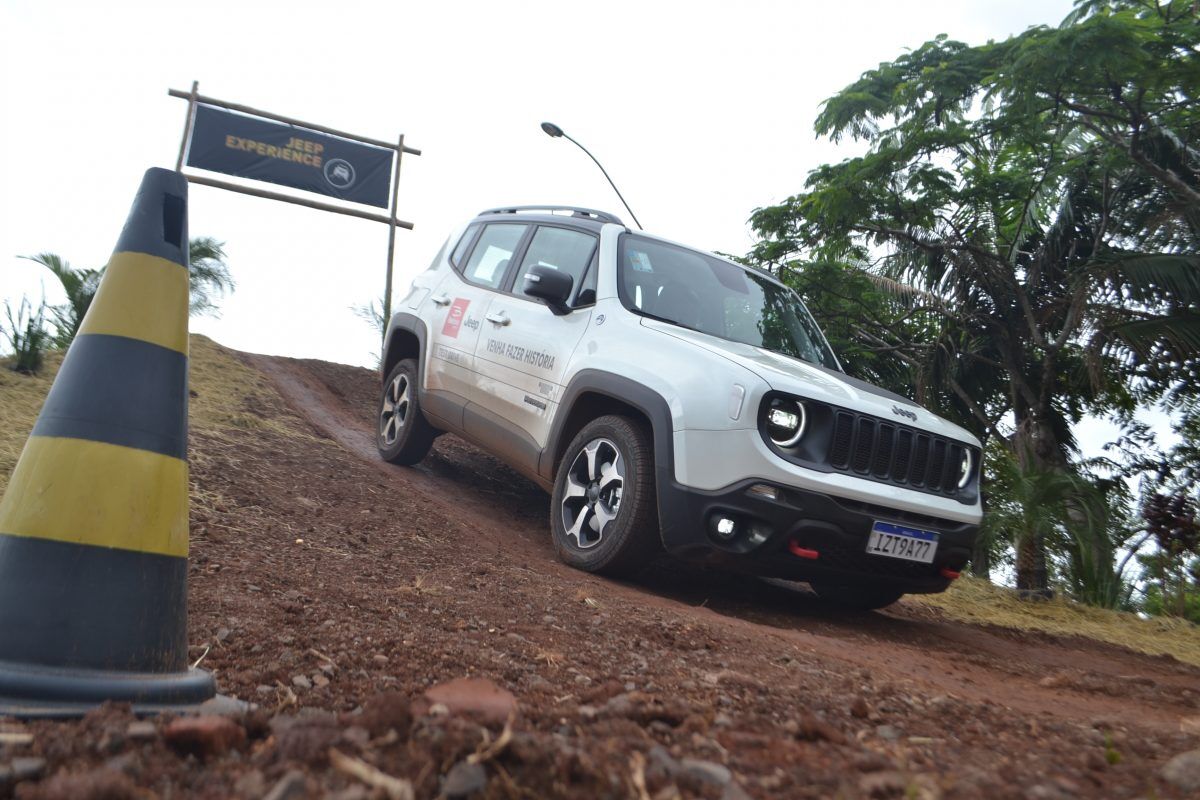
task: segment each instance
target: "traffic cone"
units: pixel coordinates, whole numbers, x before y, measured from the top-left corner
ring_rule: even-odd
[[[151,168],[145,175],[102,282],[54,382],[0,504],[0,716],[67,716],[81,714],[105,701],[129,702],[139,711],[175,709],[201,703],[216,694],[211,674],[188,668],[186,617],[188,532],[187,397],[189,291],[186,180],[176,172]]]

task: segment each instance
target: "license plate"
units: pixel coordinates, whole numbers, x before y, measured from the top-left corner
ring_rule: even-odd
[[[866,551],[870,554],[925,563],[932,563],[937,549],[938,535],[933,532],[911,528],[886,522],[877,521],[873,524],[868,541]]]

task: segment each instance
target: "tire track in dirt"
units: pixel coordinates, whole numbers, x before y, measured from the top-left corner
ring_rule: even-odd
[[[451,517],[488,534],[500,526],[507,533],[520,533],[510,539],[523,546],[532,544],[527,537],[529,514],[514,513],[487,495],[497,493],[484,487],[469,485],[442,460],[435,466],[424,464],[414,467],[398,467],[382,461],[376,449],[372,430],[323,383],[303,366],[304,362],[281,358],[246,354],[246,362],[264,373],[292,408],[311,423],[318,432],[332,439],[385,474],[395,483],[411,491],[416,491]],[[551,551],[547,545],[528,555],[544,556]],[[513,476],[515,480],[525,483],[523,478]]]
[[[1155,658],[1096,641],[970,625],[938,618],[937,611],[902,602],[888,611],[858,615],[832,611],[801,593],[750,578],[672,562],[657,565],[636,583],[610,581],[570,570],[555,558],[546,533],[548,500],[536,487],[473,447],[446,435],[426,463],[417,468],[394,467],[379,460],[373,441],[375,374],[363,369],[276,357],[245,355],[246,362],[266,375],[289,405],[323,434],[385,473],[392,484],[419,495],[480,534],[496,557],[520,558],[561,582],[622,603],[663,608],[759,640],[783,653],[795,648],[826,661],[918,687],[920,691],[1009,708],[1023,714],[1046,714],[1086,724],[1105,719],[1163,730],[1176,730],[1181,715],[1195,714],[1200,670],[1166,657]]]

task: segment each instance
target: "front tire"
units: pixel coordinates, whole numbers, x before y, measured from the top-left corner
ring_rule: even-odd
[[[396,365],[384,383],[377,418],[377,448],[383,460],[400,465],[411,465],[420,462],[430,450],[437,432],[426,420],[421,412],[418,396],[419,372],[417,361],[413,359],[403,359]]]
[[[570,443],[558,467],[551,504],[551,529],[556,553],[565,563],[585,571],[614,575],[628,575],[643,567],[658,551],[660,540],[658,527],[653,454],[649,431],[628,418],[611,415],[589,421]]]

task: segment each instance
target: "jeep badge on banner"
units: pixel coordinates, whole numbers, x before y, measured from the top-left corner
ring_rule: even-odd
[[[189,166],[278,184],[331,196],[352,202],[385,208],[389,206],[388,192],[394,151],[355,142],[302,128],[260,119],[198,103],[187,161]]]

